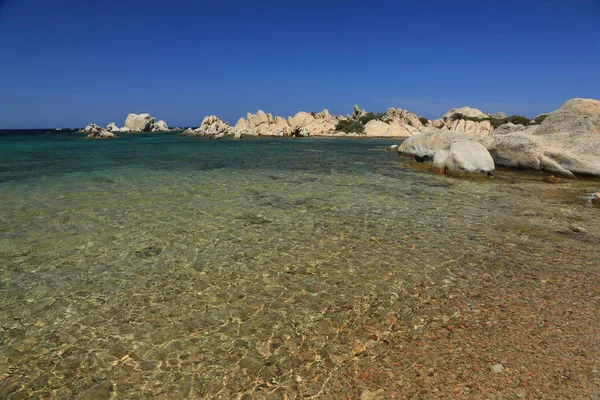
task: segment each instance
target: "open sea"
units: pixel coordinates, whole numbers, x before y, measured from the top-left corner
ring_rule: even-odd
[[[396,139],[326,138],[255,138],[212,140],[173,133],[123,134],[117,140],[89,140],[75,131],[0,131],[0,399],[290,399],[519,398],[548,398],[591,399],[600,389],[600,209],[592,206],[588,194],[600,191],[600,180],[582,179],[559,184],[545,183],[543,173],[500,170],[489,180],[458,179],[408,168],[408,160],[384,149]]]

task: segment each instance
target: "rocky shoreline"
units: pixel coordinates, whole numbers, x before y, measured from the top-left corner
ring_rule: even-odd
[[[600,176],[600,100],[574,98],[566,102],[558,109],[550,114],[538,125],[504,124],[486,134],[467,134],[458,131],[443,129],[429,130],[405,140],[396,150],[401,154],[414,157],[416,162],[425,162],[426,168],[434,172],[445,173],[452,175],[491,175],[496,166],[520,169],[541,170],[548,171],[566,178],[574,178],[578,176]]]
[[[245,137],[305,137],[309,136],[391,138],[405,139],[402,144],[394,147],[400,154],[413,157],[416,161],[424,164],[419,168],[452,175],[491,176],[497,166],[548,171],[567,178],[574,178],[578,175],[591,176],[600,176],[600,100],[574,98],[566,102],[556,111],[530,119],[519,116],[508,116],[504,113],[487,114],[480,110],[468,107],[456,108],[450,110],[440,118],[433,120],[426,119],[406,110],[389,108],[386,113],[376,114],[366,111],[355,105],[352,114],[345,116],[334,116],[326,109],[316,114],[302,111],[288,118],[277,116],[258,110],[255,114],[249,113],[232,126],[213,115],[205,117],[197,129],[188,128],[183,131],[184,135],[209,137],[213,139],[221,139],[228,136],[238,139]],[[118,133],[155,132],[175,131],[165,122],[146,113],[128,115],[122,129],[113,122],[104,128],[92,123],[81,131],[93,139],[116,138]]]

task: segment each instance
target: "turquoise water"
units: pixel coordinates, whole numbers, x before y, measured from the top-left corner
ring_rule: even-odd
[[[587,395],[598,382],[598,347],[587,340],[598,339],[600,234],[599,209],[591,207],[584,196],[600,190],[598,180],[579,180],[556,186],[542,182],[543,174],[499,171],[494,180],[474,181],[431,174],[406,167],[407,161],[384,149],[395,140],[333,138],[214,140],[171,134],[124,135],[117,140],[92,141],[72,132],[0,132],[0,398],[356,398],[371,390],[389,398],[437,398],[473,376],[431,373],[420,385],[413,370],[418,363],[450,371],[474,361],[414,345],[458,318],[473,328],[459,345],[466,350],[484,336],[492,345],[479,351],[483,368],[493,360],[514,366],[506,374],[518,374],[522,365],[537,365],[546,375],[529,380],[532,394],[549,380],[555,385],[553,393]],[[511,342],[510,329],[489,330],[492,314],[485,312],[499,303],[511,311],[500,319],[510,326],[525,325],[526,344]],[[564,354],[582,371],[564,382],[559,360]],[[530,356],[526,347],[544,339],[558,353]],[[559,326],[561,335],[536,336],[539,323],[551,321]],[[585,358],[571,355],[569,344],[585,350]],[[506,382],[502,380],[492,392],[501,395]],[[570,303],[571,320],[560,317]],[[569,335],[578,335],[580,341],[573,345]],[[483,399],[486,393],[470,389]]]

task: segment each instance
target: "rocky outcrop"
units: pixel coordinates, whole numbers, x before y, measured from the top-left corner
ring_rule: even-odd
[[[390,123],[384,122],[380,120],[370,120],[365,126],[364,135],[371,137],[391,137],[406,138],[422,133],[414,127],[407,125],[403,125],[395,121],[391,121]]]
[[[90,124],[80,131],[87,134],[87,138],[94,139],[108,139],[117,138],[117,136],[112,132],[94,123]]]
[[[327,135],[333,132],[339,118],[332,116],[326,109],[315,115],[302,111],[295,114],[287,119],[279,116],[274,117],[260,110],[255,114],[248,113],[246,118],[239,119],[232,132],[240,136],[296,136]]]
[[[460,164],[456,160],[450,165],[442,158],[446,156],[443,152],[436,157],[436,153],[440,150],[449,152],[453,144],[466,141],[477,143],[486,148],[496,165],[522,169],[546,170],[567,177],[582,175],[600,176],[600,101],[588,99],[573,99],[568,101],[560,108],[552,113],[539,125],[525,127],[521,125],[507,124],[491,135],[469,135],[461,132],[443,131],[430,131],[407,139],[399,148],[399,152],[421,159],[433,159],[435,166],[454,169]],[[475,160],[474,153],[460,149],[462,160]],[[480,147],[477,152],[481,152]]]
[[[600,133],[600,101],[591,99],[575,98],[566,102],[557,110],[549,114],[540,125],[534,134],[537,135],[547,135],[565,133]]]
[[[124,127],[118,131],[125,132],[131,132],[135,133],[140,132],[163,132],[170,131],[168,125],[165,121],[161,120],[157,122],[153,116],[147,113],[139,114],[130,113],[125,120]]]
[[[167,123],[163,120],[158,120],[160,121],[156,122],[152,128],[152,131],[155,132],[165,132],[170,130]]]
[[[127,117],[125,121],[124,127],[128,129],[132,132],[150,132],[155,122],[154,117],[147,113],[139,114],[130,113]]]
[[[474,135],[487,135],[491,133],[494,129],[490,121],[486,120],[480,121],[474,121],[462,119],[455,120],[449,120],[446,124],[447,128],[453,131],[460,132],[465,134]]]
[[[481,144],[487,148],[494,140],[488,136],[480,135],[466,135],[462,133],[445,130],[437,130],[433,129],[406,139],[399,147],[398,151],[403,154],[423,158],[426,156],[430,160],[438,150],[448,150],[453,143],[461,141],[471,141]]]
[[[443,117],[444,120],[449,119],[455,114],[461,114],[466,117],[473,118],[483,118],[489,116],[478,109],[473,108],[466,106],[467,107],[456,108],[450,109]]]
[[[469,107],[462,107],[460,108],[454,108],[448,111],[443,117],[443,127],[450,130],[471,135],[475,135],[490,134],[494,129],[490,121],[485,119],[490,117],[490,116],[477,109]],[[456,118],[457,115],[461,115],[467,118]],[[436,119],[434,126],[439,126],[439,123]]]
[[[200,125],[198,129],[187,129],[182,133],[186,135],[199,136],[210,136],[214,138],[222,138],[226,135],[232,133],[228,123],[224,122],[214,115],[209,116],[205,117]]]
[[[495,169],[494,160],[486,148],[481,144],[475,141],[464,140],[453,143],[450,147],[445,158],[445,172],[452,175],[475,174],[488,174]],[[435,161],[436,155],[433,156]]]
[[[116,137],[115,133],[146,132],[166,132],[170,130],[166,122],[162,120],[156,122],[154,117],[149,114],[134,114],[132,113],[127,116],[124,127],[120,128],[117,126],[115,122],[110,122],[105,129],[93,123],[81,131],[85,132],[89,127],[94,126],[101,130],[114,134],[111,136],[104,133],[100,134],[97,128],[92,131],[86,133],[92,133],[101,137]]]
[[[557,110],[549,114],[547,118],[538,126],[531,126],[526,129],[504,135],[493,135],[494,141],[489,149],[497,164],[509,167],[544,170],[555,172],[567,177],[574,177],[575,174],[600,176],[600,101],[589,99],[581,99],[577,98],[567,101]]]
[[[519,124],[514,124],[510,122],[507,123],[502,125],[501,125],[493,131],[494,136],[495,135],[502,135],[515,132],[523,131],[527,128],[523,125]]]
[[[494,161],[484,144],[489,144],[491,140],[488,136],[476,136],[443,130],[431,130],[407,139],[397,150],[406,155],[414,156],[416,161],[425,162],[432,161],[428,168],[434,172],[455,175],[486,175],[495,169]]]
[[[272,114],[268,114],[261,110],[258,110],[257,114],[247,113],[246,119],[240,118],[233,129],[233,134],[238,133],[239,135],[252,136],[285,136],[290,134],[292,130],[291,128],[285,119],[281,117],[273,117]]]
[[[393,108],[389,108],[386,113],[386,117],[387,121],[391,122],[395,122],[399,125],[407,127],[412,127],[417,131],[421,131],[425,128],[417,115],[406,110],[399,108],[395,109]]]

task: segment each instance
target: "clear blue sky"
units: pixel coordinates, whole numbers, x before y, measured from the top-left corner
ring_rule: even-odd
[[[122,124],[128,112],[149,112],[172,125],[198,125],[205,114],[215,114],[233,123],[247,111],[262,110],[287,117],[299,110],[318,111],[327,107],[333,114],[349,113],[354,103],[374,111],[384,111],[391,106],[404,108],[433,119],[453,107],[468,105],[490,112],[503,111],[531,116],[554,109],[571,97],[600,98],[600,0],[470,0],[372,1],[334,0],[271,1],[99,0],[0,0],[0,128],[82,126],[90,122]]]

